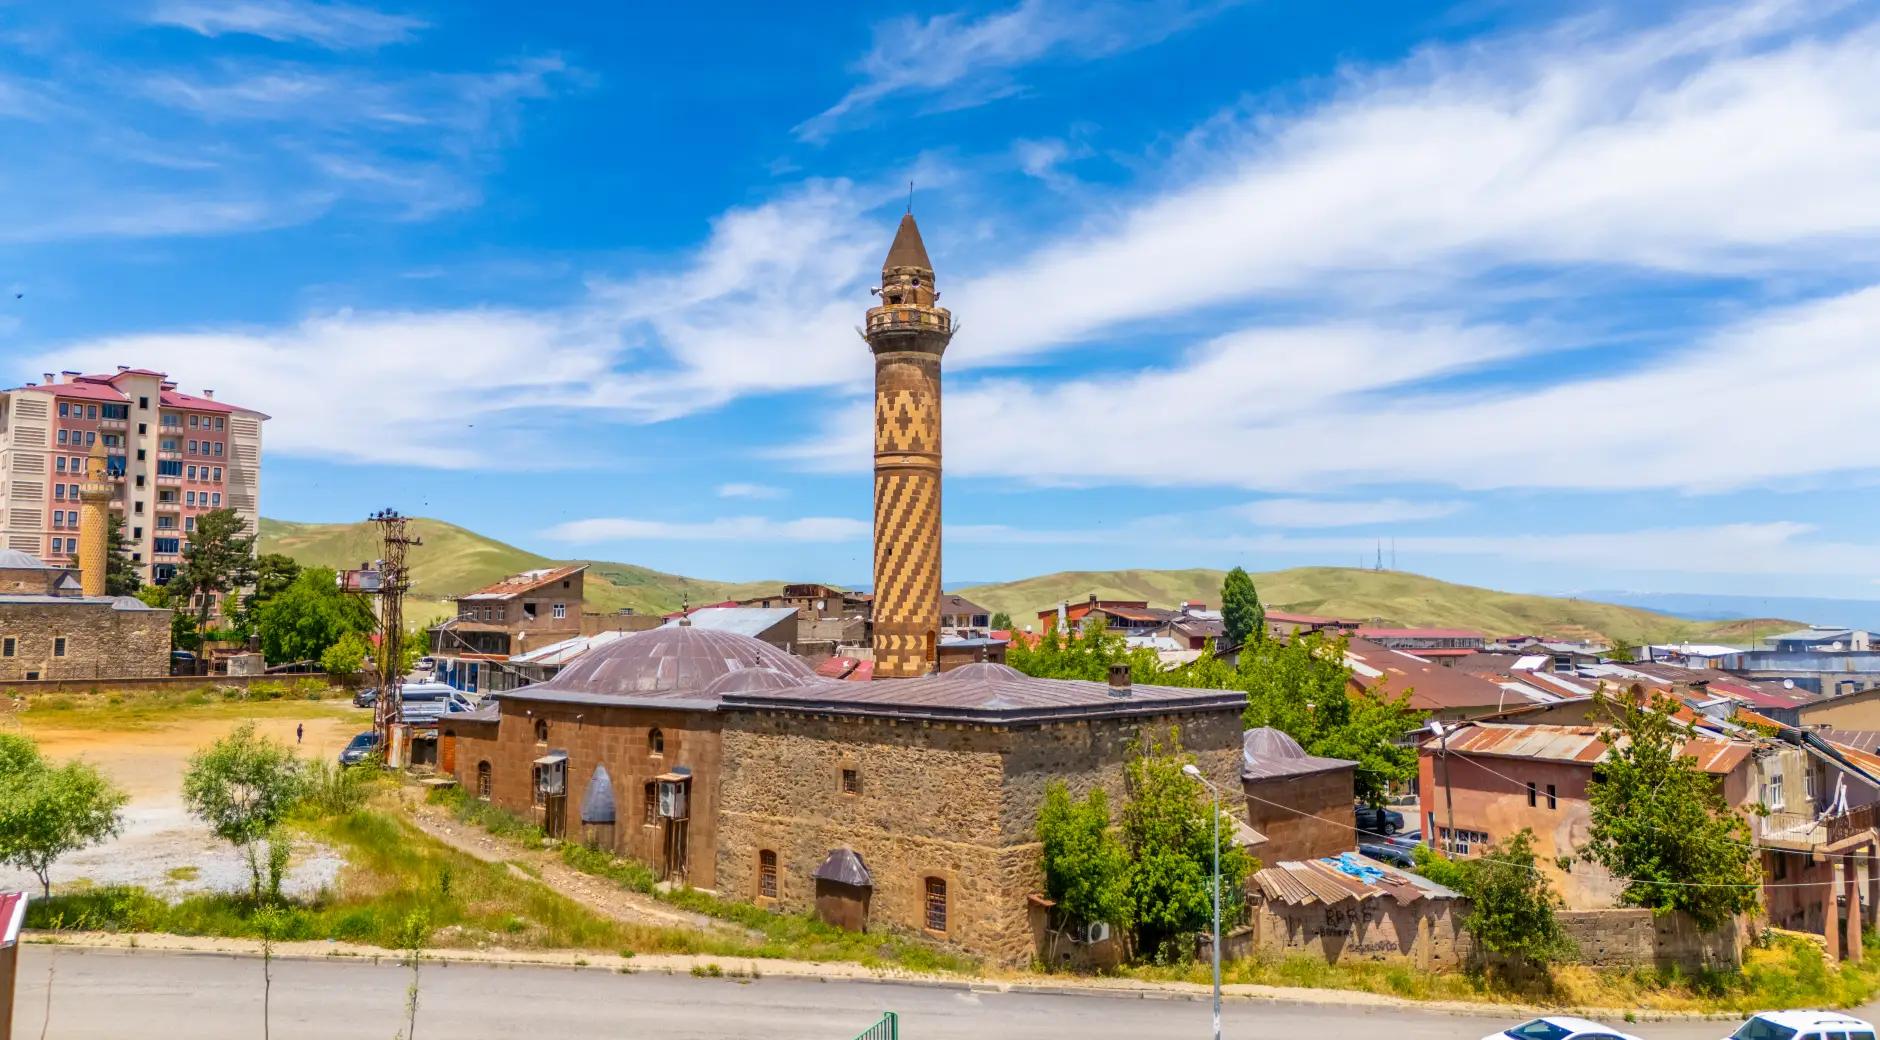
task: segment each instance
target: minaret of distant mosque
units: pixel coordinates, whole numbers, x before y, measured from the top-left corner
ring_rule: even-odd
[[[954,332],[949,311],[938,306],[933,269],[911,211],[901,221],[883,267],[878,305],[868,310],[864,335],[875,358],[875,401],[873,621],[876,678],[906,678],[936,672],[941,588],[941,358]]]
[[[100,597],[106,594],[106,577],[108,562],[108,530],[110,519],[110,504],[114,491],[109,475],[104,443],[95,443],[89,457],[85,480],[80,486],[81,507],[80,512],[78,560],[82,595],[89,597]]]

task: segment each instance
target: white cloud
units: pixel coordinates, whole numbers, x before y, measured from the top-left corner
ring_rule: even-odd
[[[1085,61],[1153,44],[1230,4],[1167,0],[1022,0],[1018,4],[974,18],[957,11],[921,20],[908,14],[876,25],[873,46],[855,67],[863,80],[834,105],[794,128],[800,139],[820,140],[865,117],[878,103],[898,95],[925,97],[929,108],[948,110],[973,107],[1023,90],[1014,73],[1022,67],[1056,56]]]
[[[734,482],[717,485],[716,491],[717,497],[726,498],[758,499],[765,500],[782,498],[787,492],[782,488],[763,484]]]
[[[1273,498],[1250,503],[1237,509],[1238,514],[1262,526],[1285,528],[1312,528],[1356,526],[1429,520],[1451,516],[1465,508],[1463,503],[1451,501],[1414,501],[1392,498],[1365,501],[1292,498]]]
[[[745,516],[685,522],[619,518],[591,518],[559,524],[545,532],[545,537],[564,542],[585,543],[636,540],[678,541],[800,542],[848,542],[866,540],[872,530],[865,521],[836,517],[809,517],[787,520]]]
[[[276,41],[302,41],[332,49],[367,49],[408,40],[427,24],[422,20],[344,3],[322,3],[288,0],[164,0],[151,10],[147,19],[154,24],[179,26],[209,37],[231,34],[253,35]]]

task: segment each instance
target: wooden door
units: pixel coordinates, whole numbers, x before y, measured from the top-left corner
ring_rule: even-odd
[[[544,832],[550,838],[560,839],[564,837],[566,828],[566,795],[549,795],[545,797],[545,817],[543,826]]]
[[[456,739],[453,735],[447,734],[439,737],[439,772],[454,776],[456,771]]]

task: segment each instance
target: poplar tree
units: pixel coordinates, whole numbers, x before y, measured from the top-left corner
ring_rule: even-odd
[[[1228,572],[1224,579],[1222,589],[1222,613],[1225,639],[1227,647],[1241,647],[1252,641],[1262,640],[1265,635],[1265,613],[1250,575],[1242,568],[1237,566]]]

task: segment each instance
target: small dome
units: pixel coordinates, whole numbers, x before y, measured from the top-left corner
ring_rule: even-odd
[[[948,679],[972,679],[987,680],[1020,679],[1026,678],[1025,674],[1014,668],[1004,664],[993,662],[972,662],[944,672],[944,677]]]
[[[39,570],[52,569],[44,561],[28,553],[12,549],[0,549],[0,569],[13,570]]]
[[[803,686],[807,680],[795,675],[787,675],[768,667],[741,668],[717,678],[704,688],[703,693],[715,696],[737,693],[784,689]]]
[[[1260,761],[1278,761],[1302,759],[1308,757],[1302,745],[1289,734],[1272,727],[1261,727],[1246,731],[1243,738],[1243,752],[1245,756]]]
[[[813,673],[804,662],[781,649],[751,637],[715,630],[676,625],[630,634],[581,655],[537,689],[604,694],[637,694],[667,692],[700,692],[720,678],[743,669],[766,669],[785,677],[809,678]]]

